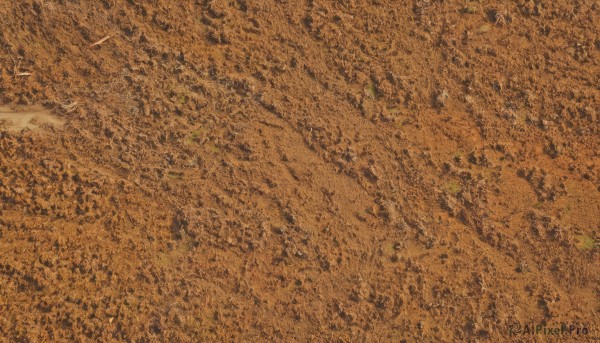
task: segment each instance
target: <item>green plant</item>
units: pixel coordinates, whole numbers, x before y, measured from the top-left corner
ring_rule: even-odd
[[[195,142],[198,142],[200,137],[200,132],[198,131],[194,131],[190,133],[186,139],[186,143],[191,144]]]
[[[209,151],[215,154],[220,152],[221,149],[215,144],[213,143],[209,143],[208,146]]]
[[[489,24],[484,24],[480,26],[479,26],[477,30],[477,33],[485,33],[491,30],[492,28],[493,27]]]
[[[370,83],[366,86],[365,91],[367,95],[368,96],[372,98],[376,98],[377,96],[377,91],[375,85],[372,83]]]
[[[458,194],[461,190],[462,192],[462,187],[459,182],[453,180],[448,182],[444,185],[444,189],[450,193],[454,195]]]
[[[473,14],[477,12],[477,8],[475,6],[469,5],[468,6],[464,6],[461,10],[462,13],[471,14]]]
[[[593,238],[584,234],[585,235],[580,235],[576,236],[577,241],[576,246],[581,250],[590,250],[596,248],[600,245],[600,242],[598,242]]]

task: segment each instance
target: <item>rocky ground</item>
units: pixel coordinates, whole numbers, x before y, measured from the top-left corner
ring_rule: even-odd
[[[600,336],[600,15],[600,1],[502,1],[282,0],[145,0],[135,1],[21,0],[0,6],[0,216],[0,337],[16,342],[87,341],[171,342],[202,341],[360,342],[411,341],[501,341],[509,339],[509,328],[513,323],[556,325],[563,322],[591,329],[589,336]]]

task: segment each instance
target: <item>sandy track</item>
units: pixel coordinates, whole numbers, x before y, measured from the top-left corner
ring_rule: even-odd
[[[24,0],[0,6],[0,117],[13,124],[0,126],[0,336],[12,341],[343,341],[507,341],[513,324],[554,326],[562,322],[591,331],[581,341],[600,334],[599,248],[600,225],[599,122],[599,4],[592,2],[551,1],[465,3],[456,1],[183,1],[118,1],[78,2]],[[11,113],[12,106],[42,106],[50,111]]]

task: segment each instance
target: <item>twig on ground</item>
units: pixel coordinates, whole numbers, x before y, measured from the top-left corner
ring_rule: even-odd
[[[79,104],[75,101],[72,102],[63,104],[61,104],[61,108],[62,108],[69,113],[77,109],[78,105]]]
[[[100,45],[112,37],[109,35],[106,36],[98,41],[90,45],[90,48]]]

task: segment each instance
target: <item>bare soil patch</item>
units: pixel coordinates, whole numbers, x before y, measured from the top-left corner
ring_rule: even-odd
[[[36,129],[45,124],[49,124],[59,126],[63,124],[63,121],[56,117],[50,114],[50,111],[45,109],[42,107],[32,107],[15,109],[10,107],[0,107],[0,122],[3,122],[4,126],[9,130],[17,131],[25,129]]]
[[[154,0],[114,1],[4,0],[0,10],[0,104],[16,104],[24,110],[2,109],[0,132],[0,337],[17,342],[77,341],[176,342],[220,341],[279,342],[357,342],[507,341],[511,325],[571,324],[591,329],[590,336],[600,336],[600,88],[600,6],[597,1],[318,0],[296,1]],[[26,109],[37,104],[51,110]]]

